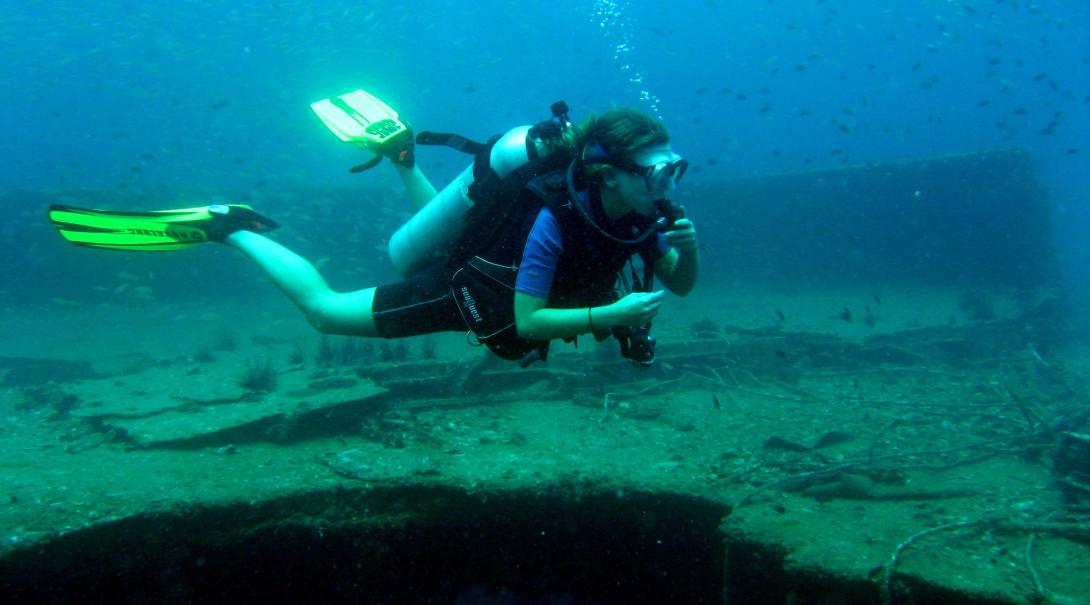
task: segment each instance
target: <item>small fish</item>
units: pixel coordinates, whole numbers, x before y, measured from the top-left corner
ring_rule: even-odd
[[[838,315],[837,317],[842,320],[848,323],[852,323],[853,320],[851,310],[848,308],[844,308]]]
[[[721,403],[717,395],[714,394],[710,397],[712,397],[712,402],[714,409],[719,410],[721,409]]]
[[[811,449],[817,449],[840,444],[851,440],[855,437],[852,434],[842,431],[833,430],[825,433],[818,438]]]
[[[775,309],[775,312],[779,321],[781,322],[785,321],[786,318],[784,313],[779,309]]]
[[[876,293],[872,295],[873,299],[876,303],[876,304],[881,305],[882,303],[880,296]]]
[[[810,450],[809,447],[799,443],[793,442],[777,436],[775,436],[768,439],[763,443],[763,447],[767,449],[773,449],[796,452],[805,452]]]
[[[1051,365],[1041,356],[1032,343],[1027,343],[1028,348],[1033,357],[1042,364],[1047,367],[1051,367]]]
[[[217,102],[210,106],[210,110],[214,111],[223,109],[229,106],[229,102],[222,100]]]

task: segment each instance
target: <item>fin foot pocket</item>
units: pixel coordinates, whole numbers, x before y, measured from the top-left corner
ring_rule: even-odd
[[[246,230],[258,233],[264,233],[276,229],[279,225],[274,221],[254,211],[250,207],[243,205],[213,205],[208,207],[209,219],[202,224],[196,225],[205,232],[208,240],[222,243],[228,235],[237,231]]]

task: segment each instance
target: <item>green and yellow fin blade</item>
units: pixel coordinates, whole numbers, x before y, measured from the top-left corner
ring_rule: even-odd
[[[199,225],[213,218],[207,207],[159,211],[127,212],[87,209],[55,204],[50,206],[48,214],[51,222],[63,238],[73,244],[98,248],[145,251],[165,251],[189,248],[209,241],[206,233]]]
[[[354,143],[363,146],[378,145],[407,129],[406,125],[400,121],[397,112],[376,97],[362,90],[357,90],[352,92],[315,102],[310,106],[326,127],[342,141]]]

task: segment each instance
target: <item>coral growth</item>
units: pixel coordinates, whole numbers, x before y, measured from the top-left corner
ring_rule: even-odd
[[[271,392],[276,390],[278,383],[278,372],[269,357],[262,358],[251,358],[239,378],[238,385],[250,391],[265,392]]]

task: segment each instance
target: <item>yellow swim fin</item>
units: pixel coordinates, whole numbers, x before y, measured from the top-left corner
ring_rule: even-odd
[[[258,232],[269,232],[279,226],[273,221],[255,212],[247,205],[235,204],[160,211],[126,212],[88,209],[56,204],[49,207],[49,219],[62,237],[72,244],[89,247],[141,251],[161,251],[185,249],[211,241],[222,241],[230,233],[242,229]]]
[[[376,165],[382,156],[389,157],[392,161],[411,167],[413,163],[413,135],[410,127],[399,119],[398,113],[376,97],[362,90],[351,92],[312,103],[310,107],[328,129],[342,141],[355,144],[376,153],[376,157],[363,165],[353,168],[352,172],[360,172]]]

